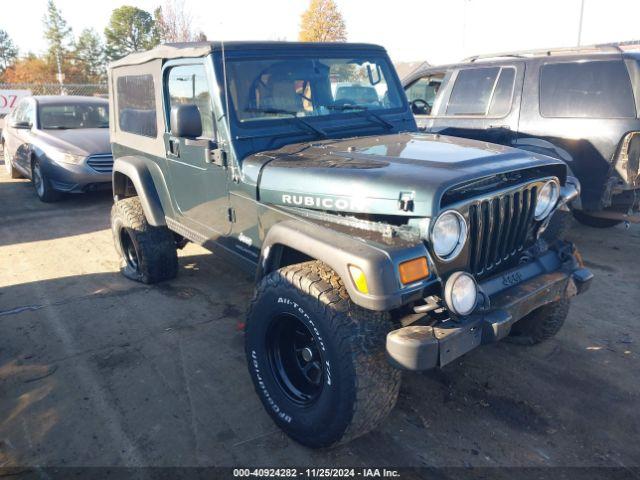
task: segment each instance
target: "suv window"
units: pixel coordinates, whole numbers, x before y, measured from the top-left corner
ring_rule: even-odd
[[[635,104],[628,72],[623,61],[605,61],[577,62],[547,64],[542,66],[540,76],[540,112],[543,117],[620,118],[636,117]]]
[[[416,114],[430,114],[430,113],[443,80],[444,74],[425,77],[419,79],[406,89],[406,92],[409,102],[420,101],[426,102],[427,106],[423,106],[422,102],[412,105],[413,113]]]
[[[196,105],[200,113],[202,124],[202,137],[213,139],[214,135],[213,116],[211,98],[205,69],[203,65],[185,65],[172,67],[167,78],[167,89],[169,97],[169,109],[176,105],[187,104]]]
[[[480,68],[466,69],[459,71],[447,105],[446,114],[456,116],[469,115],[486,116],[505,116],[510,111],[516,70],[512,67],[484,67]]]
[[[123,76],[117,79],[117,100],[118,120],[119,128],[123,131],[135,134],[154,138],[157,136],[157,132],[155,92],[153,79],[152,75],[147,74],[143,75]]]

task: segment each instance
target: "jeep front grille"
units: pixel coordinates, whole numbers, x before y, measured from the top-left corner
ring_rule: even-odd
[[[533,220],[538,186],[530,184],[513,191],[491,198],[478,199],[469,205],[469,228],[470,268],[473,273],[479,276],[487,274],[495,270],[498,266],[503,265],[524,249]]]
[[[111,173],[113,168],[113,159],[112,155],[106,154],[102,155],[94,155],[89,157],[86,164],[98,172],[103,173]]]

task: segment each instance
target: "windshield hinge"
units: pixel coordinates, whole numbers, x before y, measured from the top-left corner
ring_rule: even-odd
[[[233,207],[229,207],[228,210],[228,221],[231,223],[236,223],[236,215],[235,210]]]
[[[414,207],[414,192],[400,192],[399,199],[399,209],[406,212],[413,211]]]

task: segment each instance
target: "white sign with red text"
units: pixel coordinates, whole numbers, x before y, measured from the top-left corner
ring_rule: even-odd
[[[21,98],[32,95],[30,90],[8,90],[0,89],[0,115],[4,115],[9,114],[12,110],[19,102]]]

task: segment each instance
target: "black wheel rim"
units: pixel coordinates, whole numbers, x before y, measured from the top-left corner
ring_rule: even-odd
[[[122,228],[120,234],[121,245],[124,258],[127,266],[137,272],[139,265],[138,257],[136,249],[132,239],[129,233],[126,228]]]
[[[324,382],[324,363],[320,349],[314,337],[306,324],[292,314],[282,314],[273,319],[267,332],[267,350],[270,368],[279,386],[288,398],[295,403],[304,406],[313,404],[319,396],[323,388]]]

